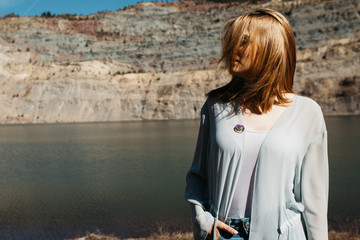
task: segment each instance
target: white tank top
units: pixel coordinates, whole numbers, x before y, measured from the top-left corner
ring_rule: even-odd
[[[245,129],[245,145],[243,161],[241,170],[239,174],[239,177],[231,205],[228,217],[238,219],[251,216],[251,208],[253,187],[254,171],[260,147],[269,130],[262,131],[248,130]]]

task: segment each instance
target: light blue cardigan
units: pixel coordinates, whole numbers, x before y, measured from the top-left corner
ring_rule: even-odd
[[[251,216],[250,240],[267,240],[278,239],[301,240],[305,239],[324,240],[328,239],[327,220],[328,183],[327,131],[321,110],[317,103],[307,97],[295,96],[295,98],[283,113],[269,132],[263,142],[260,149],[255,170],[254,185]],[[185,197],[192,207],[195,239],[205,239],[215,220],[214,229],[218,220],[226,221],[241,167],[245,138],[243,133],[236,133],[233,129],[235,125],[244,123],[241,114],[232,114],[230,105],[208,99],[201,110],[201,122],[196,149],[192,165],[187,175]]]

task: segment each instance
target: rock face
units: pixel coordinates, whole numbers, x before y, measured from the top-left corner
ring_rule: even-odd
[[[360,114],[360,77],[358,69],[360,65],[360,8],[358,0],[330,1],[273,1],[260,4],[219,4],[211,3],[197,4],[191,1],[184,1],[165,3],[143,3],[113,12],[104,12],[87,16],[66,16],[54,18],[28,17],[0,19],[0,123],[31,123],[64,122],[109,121],[152,119],[173,119],[196,118],[205,99],[205,93],[228,82],[231,77],[218,66],[221,30],[227,20],[249,10],[261,7],[268,7],[281,11],[290,21],[296,37],[298,62],[295,80],[295,90],[298,94],[309,96],[319,102],[325,114],[330,115]]]

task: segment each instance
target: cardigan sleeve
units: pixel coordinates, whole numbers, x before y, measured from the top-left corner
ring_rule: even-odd
[[[320,134],[313,138],[309,145],[303,161],[301,183],[302,201],[304,205],[304,209],[303,216],[306,227],[307,237],[310,240],[324,240],[328,239],[327,218],[328,194],[329,180],[327,146],[327,132],[325,128]]]
[[[207,201],[206,196],[206,190],[207,186],[206,173],[207,156],[209,136],[209,115],[206,102],[201,110],[201,122],[194,156],[192,165],[186,176],[186,183],[185,198],[190,204],[192,210],[194,239],[205,239],[213,224],[214,218],[210,212],[206,211],[206,205]]]

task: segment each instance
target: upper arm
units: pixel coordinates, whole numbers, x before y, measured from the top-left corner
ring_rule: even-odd
[[[207,155],[208,149],[209,127],[209,115],[207,107],[205,103],[201,111],[201,120],[200,125],[197,142],[192,164],[190,169],[187,174],[186,179],[186,186],[185,197],[187,201],[197,204],[203,205],[205,201],[204,196],[205,196],[206,180],[206,173]]]

